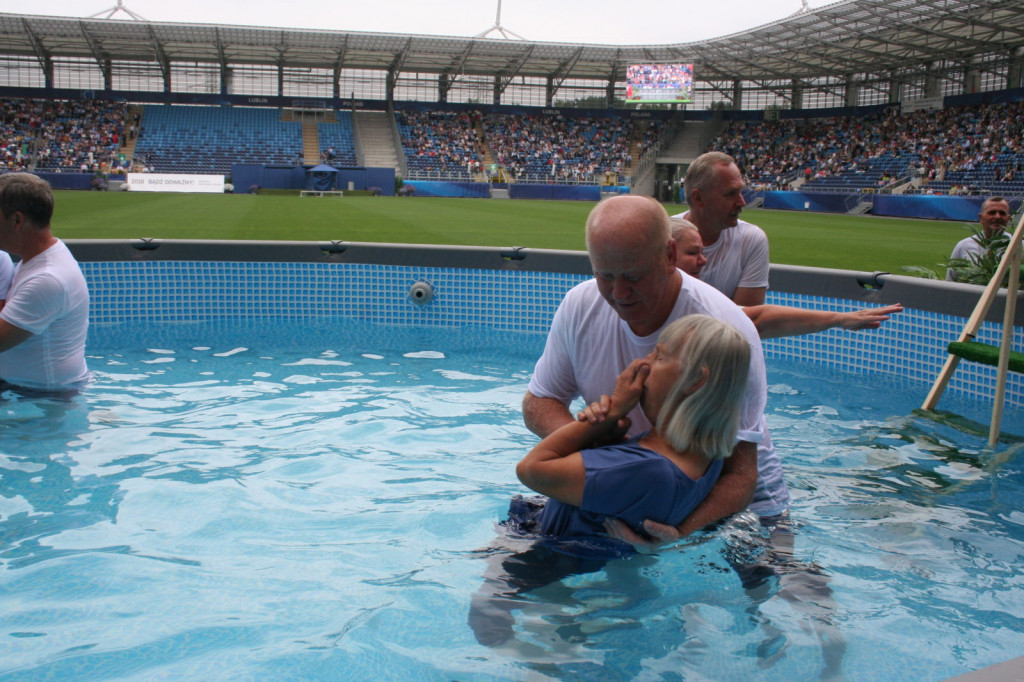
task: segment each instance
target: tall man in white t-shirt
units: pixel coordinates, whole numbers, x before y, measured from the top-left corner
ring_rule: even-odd
[[[741,306],[759,306],[764,304],[769,278],[769,250],[767,236],[759,227],[738,219],[746,203],[742,194],[745,183],[733,158],[725,153],[712,151],[699,156],[688,168],[684,183],[689,209],[686,213],[675,217],[687,220],[698,228],[703,246],[703,256],[706,262],[699,278]],[[789,498],[784,486],[772,486],[786,493],[767,505],[754,504],[754,510],[763,517],[773,516],[788,509]],[[778,459],[768,429],[764,426],[762,439],[757,445],[759,460]],[[771,482],[761,480],[762,487]]]
[[[46,181],[27,173],[0,174],[0,248],[20,258],[0,314],[0,385],[51,391],[75,389],[88,381],[89,375],[85,359],[85,345],[89,315],[89,295],[84,277],[77,263],[65,244],[52,235],[50,227],[54,204],[52,191]]]
[[[738,306],[763,305],[769,280],[769,248],[767,236],[760,227],[738,219],[746,203],[742,193],[745,183],[733,158],[723,152],[708,152],[698,157],[688,168],[684,184],[689,210],[681,216],[698,226],[703,246],[703,255],[708,261],[701,279],[730,297]]]
[[[737,218],[745,204],[742,194],[745,184],[733,158],[721,152],[710,152],[698,157],[688,169],[685,182],[689,211],[672,219],[683,218],[695,225],[702,241],[711,239],[712,248],[703,247],[700,278],[744,308],[749,316],[758,310],[762,325],[764,313],[786,309],[764,305],[770,270],[768,239],[762,229]],[[761,477],[750,509],[758,514],[769,532],[769,547],[760,560],[733,564],[745,587],[757,603],[772,593],[762,587],[773,575],[778,577],[778,594],[808,613],[821,640],[826,667],[823,678],[829,678],[841,667],[846,647],[842,634],[832,623],[833,603],[827,575],[794,559],[794,537],[788,518],[789,495],[786,484]],[[862,311],[832,318],[828,314],[790,309],[789,322],[776,327],[768,336],[810,332],[845,323],[854,328],[878,326],[891,313],[903,309],[897,305],[874,311]],[[759,461],[780,461],[767,426],[763,424],[763,437],[756,447]],[[672,528],[649,526],[647,531],[662,539],[672,540]],[[629,541],[624,524],[618,524],[619,532]],[[817,597],[808,604],[805,594],[813,594]]]

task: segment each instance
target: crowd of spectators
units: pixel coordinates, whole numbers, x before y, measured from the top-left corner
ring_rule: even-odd
[[[732,155],[743,170],[750,184],[761,189],[786,189],[791,182],[800,178],[811,180],[865,169],[871,157],[872,146],[878,142],[877,115],[854,118],[835,117],[755,122],[736,122],[713,142],[712,148]]]
[[[489,114],[484,120],[487,142],[497,163],[517,180],[536,181],[591,181],[605,173],[623,174],[632,164],[631,146],[633,127],[630,121],[619,118],[604,117],[570,118],[559,115]]]
[[[400,111],[396,115],[410,176],[436,174],[440,177],[464,177],[477,180],[499,178],[491,173],[491,163],[501,168],[502,178],[518,181],[553,182],[591,182],[605,179],[608,173],[618,177],[631,167],[634,151],[640,155],[658,141],[659,122],[638,129],[632,121],[615,117],[570,118],[561,115],[487,114],[475,110],[467,112]]]
[[[750,122],[737,121],[713,141],[712,148],[734,156],[752,187],[762,189],[786,189],[801,178],[807,181],[864,174],[864,186],[885,187],[898,181],[920,178],[921,192],[967,194],[999,188],[997,184],[1024,180],[1024,102],[979,105],[902,113],[897,106],[862,117],[837,117]]]
[[[710,146],[734,156],[753,189],[788,189],[799,179],[809,183],[861,176],[861,186],[880,188],[917,178],[920,192],[962,194],[999,190],[1001,185],[1024,183],[1024,101],[900,113],[896,105],[865,116],[733,122]],[[401,111],[396,114],[407,164],[414,173],[448,178],[485,179],[493,162],[512,180],[539,182],[591,182],[628,173],[635,159],[659,141],[660,121],[640,122],[621,117],[568,117],[558,114],[485,114],[475,110],[459,112]],[[117,171],[131,163],[117,154],[121,141],[135,132],[126,127],[126,103],[91,101],[58,101],[14,98],[0,101],[0,169],[89,172]]]
[[[124,124],[127,108],[127,104],[88,100],[70,101],[27,99],[0,99],[0,163],[5,170],[29,170],[79,172],[115,171],[129,162],[120,160],[118,149],[124,133]]]
[[[482,157],[478,130],[482,115],[478,110],[464,112],[416,111],[398,111],[396,115],[402,145],[405,151],[407,164],[411,170],[428,174],[435,173],[450,177],[471,177],[473,173],[482,172]]]

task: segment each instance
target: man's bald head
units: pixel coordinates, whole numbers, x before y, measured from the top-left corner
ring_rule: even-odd
[[[650,198],[638,196],[619,196],[601,202],[590,214],[586,228],[587,248],[599,292],[606,301],[637,335],[645,336],[658,330],[669,317],[680,290],[681,276],[676,267],[676,244],[671,238],[668,215],[662,206]]]
[[[660,252],[671,239],[671,234],[668,215],[662,206],[651,198],[633,195],[622,195],[602,201],[591,211],[586,224],[586,244],[589,253],[593,256],[595,249],[613,248],[628,243],[632,249],[644,245],[655,252]]]

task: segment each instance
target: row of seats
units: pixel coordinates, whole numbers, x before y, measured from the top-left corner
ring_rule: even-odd
[[[281,121],[279,109],[153,105],[146,107],[135,153],[153,170],[164,172],[208,172],[230,174],[232,164],[292,164],[302,153],[301,123]]]
[[[317,124],[320,153],[321,160],[336,167],[351,167],[357,165],[357,160],[354,131],[351,113],[347,111],[335,111],[336,122],[330,123],[321,123]]]

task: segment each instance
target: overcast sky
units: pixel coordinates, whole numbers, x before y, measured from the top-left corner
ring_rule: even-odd
[[[501,26],[527,40],[628,45],[679,43],[718,37],[783,19],[802,9],[803,0],[501,0]],[[223,24],[471,37],[489,30],[495,25],[499,0],[292,0],[120,0],[125,8],[151,21]],[[106,16],[118,6],[119,0],[39,0],[32,4],[21,0],[0,0],[1,12],[72,17]],[[831,4],[834,0],[806,0],[811,9]],[[131,20],[122,9],[111,18]]]

